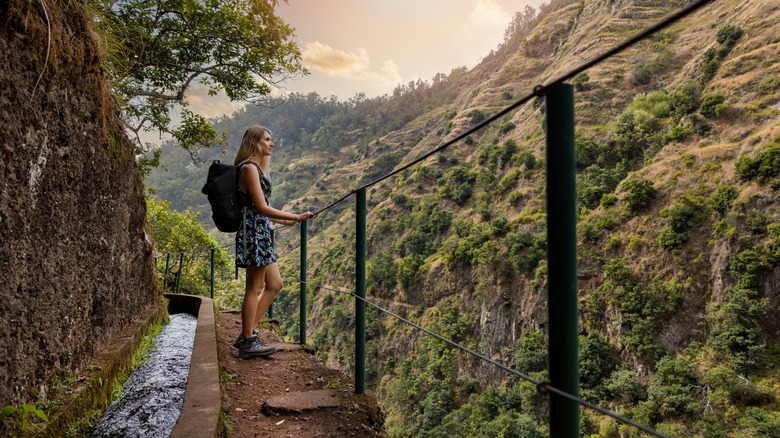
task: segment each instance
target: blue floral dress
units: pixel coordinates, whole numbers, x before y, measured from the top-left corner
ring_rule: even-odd
[[[259,212],[247,192],[238,191],[243,205],[246,206],[246,214],[244,222],[236,234],[236,266],[240,267],[253,266],[263,266],[271,264],[278,260],[272,245],[270,229],[270,219]],[[251,162],[259,171],[261,186],[266,204],[270,205],[269,200],[271,193],[271,183],[256,163]]]

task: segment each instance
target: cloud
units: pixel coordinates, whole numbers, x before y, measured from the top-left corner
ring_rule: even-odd
[[[484,29],[493,29],[497,28],[503,31],[511,20],[512,18],[511,14],[503,10],[496,0],[472,0],[473,8],[468,17],[466,28],[471,30]]]
[[[307,43],[302,55],[303,65],[310,69],[320,71],[330,76],[363,81],[370,81],[393,85],[402,81],[397,64],[391,60],[384,61],[381,69],[377,71],[371,69],[371,61],[365,49],[358,48],[356,52],[348,53],[318,42]]]

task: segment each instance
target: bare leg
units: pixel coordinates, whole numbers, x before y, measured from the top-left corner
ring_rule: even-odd
[[[283,286],[282,280],[277,263],[273,263],[266,266],[264,277],[264,289],[259,293],[257,303],[255,318],[253,328],[257,326],[261,320],[263,315],[267,312],[273,300]]]
[[[268,266],[254,267],[256,266],[247,266],[246,270],[247,274],[247,284],[242,305],[242,333],[244,338],[248,338],[252,336],[252,332],[256,324],[253,324],[255,316],[258,310],[259,298],[265,286],[265,273]]]

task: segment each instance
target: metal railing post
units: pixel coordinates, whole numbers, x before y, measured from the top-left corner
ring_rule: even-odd
[[[549,366],[551,386],[575,396],[579,395],[578,325],[577,300],[576,211],[576,193],[574,139],[574,110],[573,87],[569,84],[556,84],[550,88],[546,95],[546,181],[548,260],[548,308]],[[551,392],[550,399],[550,437],[555,438],[579,438],[580,405],[576,402]]]
[[[356,291],[355,310],[356,314],[355,321],[355,394],[364,394],[366,383],[366,338],[365,334],[366,318],[366,304],[364,300],[366,295],[366,217],[367,213],[365,188],[361,188],[356,193]]]
[[[163,290],[164,292],[167,288],[167,279],[169,270],[170,258],[171,253],[167,253],[166,260],[164,276],[163,283]]]
[[[210,256],[211,278],[210,297],[213,301],[214,298],[215,280],[215,250],[213,247],[210,251]]]
[[[182,275],[183,259],[183,253],[184,252],[180,253],[180,259],[179,268],[177,276],[176,291],[177,294],[178,292],[179,294]]]
[[[299,341],[301,345],[306,345],[306,322],[307,314],[306,310],[307,304],[306,300],[307,290],[307,224],[307,220],[300,223],[301,227],[300,258],[300,292],[299,325]]]

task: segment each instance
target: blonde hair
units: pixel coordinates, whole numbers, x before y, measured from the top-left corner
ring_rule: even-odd
[[[234,160],[234,165],[237,165],[253,157],[258,159],[260,167],[267,177],[270,173],[270,156],[262,156],[260,149],[257,142],[266,131],[270,135],[272,135],[271,131],[267,128],[257,125],[248,127],[242,138],[241,144]]]

